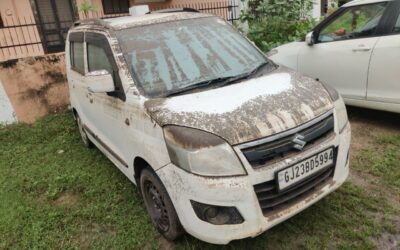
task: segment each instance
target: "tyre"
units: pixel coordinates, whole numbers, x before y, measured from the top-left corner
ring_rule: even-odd
[[[85,146],[85,147],[90,148],[94,147],[93,146],[93,144],[88,137],[86,132],[84,128],[81,120],[79,116],[77,114],[76,116],[76,120],[80,135],[83,142]]]
[[[171,241],[175,240],[181,236],[184,232],[177,215],[175,209],[169,196],[164,186],[156,174],[150,169],[147,168],[142,171],[140,178],[140,185],[142,194],[144,199],[145,205],[150,216],[153,224],[160,233],[167,239]]]

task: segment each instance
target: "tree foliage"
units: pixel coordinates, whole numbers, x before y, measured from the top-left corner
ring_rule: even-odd
[[[256,43],[256,45],[266,52],[271,50],[273,48],[285,43],[294,41],[305,38],[306,33],[310,31],[315,24],[315,20],[311,16],[311,12],[314,4],[313,0],[258,0],[257,6],[250,4],[254,8],[250,8],[242,13],[241,17],[241,21],[247,21],[249,25],[248,37]]]

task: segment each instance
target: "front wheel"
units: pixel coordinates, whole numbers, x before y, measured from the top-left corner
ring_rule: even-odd
[[[153,224],[162,235],[168,240],[172,241],[178,238],[183,234],[183,230],[171,200],[165,188],[162,183],[154,172],[147,168],[142,171],[140,178],[140,185],[145,204],[148,212],[151,218]]]

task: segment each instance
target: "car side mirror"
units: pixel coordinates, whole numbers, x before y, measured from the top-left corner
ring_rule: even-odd
[[[313,46],[314,44],[314,32],[311,32],[307,34],[305,40],[308,46]]]
[[[115,88],[113,78],[111,74],[106,70],[97,70],[99,71],[94,71],[87,74],[86,78],[86,82],[88,85],[88,90],[93,93],[103,93],[114,92]]]

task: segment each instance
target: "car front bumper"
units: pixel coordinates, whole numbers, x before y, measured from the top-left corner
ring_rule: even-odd
[[[341,134],[336,133],[334,137],[304,152],[300,153],[294,157],[279,163],[273,168],[267,167],[256,170],[247,165],[245,166],[248,176],[216,178],[203,177],[191,174],[171,164],[159,169],[157,173],[167,190],[174,205],[181,223],[187,232],[197,238],[210,243],[219,244],[228,244],[230,241],[250,237],[254,237],[300,212],[318,201],[341,186],[347,178],[349,173],[348,153],[349,153],[351,133],[350,124],[348,124]],[[273,180],[275,171],[282,169],[323,150],[332,146],[338,147],[336,166],[334,175],[331,179],[303,197],[290,203],[285,207],[265,216],[262,211],[254,189],[254,185]],[[214,225],[199,219],[195,213],[190,200],[217,206],[236,207],[244,220],[243,224],[229,225]],[[244,156],[238,155],[243,160]]]

